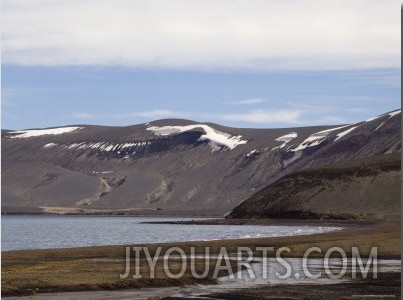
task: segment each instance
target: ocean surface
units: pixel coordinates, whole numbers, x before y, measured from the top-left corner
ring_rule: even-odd
[[[309,234],[332,231],[342,229],[339,227],[297,226],[270,226],[248,225],[187,225],[165,224],[145,224],[141,222],[194,220],[194,218],[149,217],[131,216],[77,216],[43,215],[6,215],[1,217],[1,251],[9,250],[32,249],[62,248],[104,245],[116,245],[148,243],[195,241],[263,237],[287,236]]]

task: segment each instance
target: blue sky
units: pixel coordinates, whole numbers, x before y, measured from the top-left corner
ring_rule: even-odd
[[[266,128],[348,123],[362,120],[400,107],[400,4],[395,1],[319,1],[312,0],[286,1],[236,0],[206,1],[188,0],[109,1],[47,0],[3,0],[2,8],[2,128],[13,129],[33,128],[77,124],[130,125],[163,118],[180,118],[213,122],[229,126]]]

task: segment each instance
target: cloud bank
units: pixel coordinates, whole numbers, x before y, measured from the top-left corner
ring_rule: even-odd
[[[259,109],[243,113],[227,114],[221,115],[220,118],[224,120],[231,121],[239,121],[251,123],[279,123],[294,124],[298,123],[301,115],[301,111],[297,110],[268,110]]]
[[[77,119],[84,119],[82,120],[89,119],[126,119],[136,117],[149,118],[153,119],[164,118],[180,118],[186,116],[182,112],[178,112],[169,110],[161,109],[157,109],[153,110],[140,112],[118,113],[103,113],[99,114],[95,113],[79,112],[73,113],[72,116]]]
[[[391,68],[400,68],[400,4],[393,0],[325,0],[168,0],[56,0],[3,0],[1,24],[2,32],[2,59],[5,64],[37,66],[118,66],[144,68],[227,70],[237,69],[248,70],[325,70]]]
[[[236,105],[251,105],[264,103],[267,102],[263,99],[259,98],[252,98],[248,99],[240,100],[229,102],[229,104]]]
[[[258,124],[270,124],[274,123],[289,124],[296,124],[301,122],[300,118],[303,114],[303,110],[291,109],[272,109],[270,110],[258,109],[241,113],[227,113],[205,114],[190,112],[179,112],[168,110],[157,109],[149,111],[139,112],[117,113],[101,114],[82,112],[77,112],[72,114],[72,117],[76,119],[86,120],[95,119],[128,119],[140,117],[148,120],[152,120],[164,118],[178,118],[199,119],[205,117],[216,120],[237,121]]]

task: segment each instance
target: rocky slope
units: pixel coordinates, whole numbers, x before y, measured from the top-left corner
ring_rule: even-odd
[[[339,162],[399,152],[401,148],[400,133],[401,111],[397,110],[360,123],[343,126],[331,126],[278,129],[246,129],[230,128],[208,123],[200,124],[185,120],[163,120],[127,127],[113,127],[78,125],[66,127],[20,131],[2,130],[2,211],[7,213],[20,212],[103,212],[112,211],[120,213],[199,213],[219,215],[228,211],[263,188],[288,174],[312,167],[331,165]]]
[[[400,153],[362,159],[357,161],[351,161],[322,168],[307,169],[287,175],[257,193],[247,200],[236,207],[228,214],[226,218],[279,218],[328,219],[379,219],[393,216],[400,217],[401,166]]]

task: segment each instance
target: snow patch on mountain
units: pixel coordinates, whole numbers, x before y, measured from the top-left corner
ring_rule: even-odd
[[[385,123],[386,122],[382,122],[375,130],[376,131],[382,127]]]
[[[275,141],[279,141],[284,143],[279,146],[275,147],[272,150],[284,148],[287,144],[288,143],[292,140],[296,138],[297,138],[298,134],[296,132],[292,132],[288,134],[277,138]]]
[[[46,135],[58,135],[62,134],[69,133],[82,128],[83,127],[60,127],[62,128],[41,129],[26,130],[20,131],[14,131],[10,133],[14,135],[9,137],[11,138],[21,138],[36,137]]]
[[[389,116],[389,119],[395,116],[400,114],[401,113],[401,109],[388,113],[384,114],[371,118],[368,119],[364,122],[370,122],[374,120],[378,119],[382,117]]]
[[[367,119],[366,118],[365,122],[371,122],[384,116],[386,115],[384,114],[382,115],[381,115]]]
[[[325,141],[329,134],[333,132],[349,126],[351,125],[345,125],[338,127],[329,129],[318,132],[315,133],[311,135],[295,148],[288,150],[294,152],[306,149],[306,148],[316,146],[320,144]]]
[[[49,143],[45,145],[44,144],[43,148],[52,148],[58,146],[58,144],[54,143]]]
[[[154,132],[155,135],[160,136],[166,136],[180,133],[192,130],[199,128],[203,129],[205,133],[197,140],[201,141],[210,141],[212,148],[215,149],[217,145],[221,146],[225,146],[231,150],[239,145],[246,144],[248,140],[243,140],[241,135],[237,136],[233,136],[227,133],[219,131],[207,125],[201,124],[194,124],[196,125],[180,126],[164,126],[160,127],[156,126],[148,127],[147,130]]]
[[[98,150],[102,152],[112,152],[116,151],[127,152],[131,149],[135,149],[137,150],[141,148],[152,144],[149,142],[125,143],[115,144],[105,141],[100,142],[83,142],[67,144],[62,145],[51,143],[46,144],[41,148],[48,149],[57,147],[61,149],[76,150],[80,150],[91,149]],[[136,153],[136,151],[132,151],[132,155]]]
[[[246,157],[251,157],[251,156],[260,154],[260,151],[258,149],[254,149],[252,150],[246,154]]]
[[[389,114],[390,118],[391,118],[401,113],[401,109],[398,110],[390,113]]]
[[[352,131],[358,127],[359,126],[354,126],[356,127],[353,127],[347,130],[337,134],[337,138],[334,140],[336,141],[347,135],[352,132]]]

